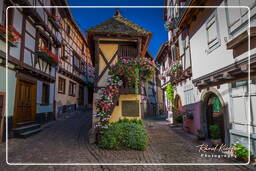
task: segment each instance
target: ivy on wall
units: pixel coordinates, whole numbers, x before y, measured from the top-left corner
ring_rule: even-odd
[[[169,84],[166,89],[167,99],[172,102],[172,106],[173,105],[174,99],[174,86],[170,84]]]

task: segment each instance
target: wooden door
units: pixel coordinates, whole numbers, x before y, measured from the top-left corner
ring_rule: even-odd
[[[21,122],[32,121],[35,119],[35,107],[36,103],[35,99],[36,95],[35,90],[35,84],[25,81],[21,80],[17,80],[16,91],[15,103],[15,107],[14,124]]]

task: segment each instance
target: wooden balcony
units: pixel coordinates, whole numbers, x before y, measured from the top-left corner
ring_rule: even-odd
[[[77,67],[72,65],[73,64],[67,63],[69,62],[62,61],[59,65],[59,72],[77,81],[85,84],[90,83],[91,83],[95,80],[93,80],[87,76],[89,75],[84,71],[83,71]]]
[[[139,83],[138,87],[138,92],[135,91],[135,86],[131,86],[127,84],[123,84],[119,89],[119,93],[122,94],[141,94],[141,87]]]

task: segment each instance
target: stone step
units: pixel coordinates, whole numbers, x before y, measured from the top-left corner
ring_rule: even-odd
[[[24,132],[19,135],[19,137],[24,138],[28,137],[29,136],[34,135],[34,134],[39,132],[43,129],[40,127],[39,128]]]
[[[21,137],[25,138],[26,137],[40,131],[42,129],[40,124],[38,124],[34,122],[32,124],[26,125],[12,129],[14,137],[20,138]]]
[[[29,130],[38,128],[42,125],[38,124],[34,123],[36,124],[32,124],[19,127],[12,129],[14,132],[21,132],[19,133],[27,131],[28,130]]]
[[[35,121],[24,121],[26,122],[22,122],[16,123],[17,127],[21,127],[27,125],[35,123]]]

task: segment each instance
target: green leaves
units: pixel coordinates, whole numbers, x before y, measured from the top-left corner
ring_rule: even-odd
[[[247,159],[249,154],[249,152],[247,148],[242,145],[238,143],[236,143],[235,145],[234,143],[235,151],[234,149],[234,154],[240,159]]]
[[[98,146],[102,148],[109,149],[116,149],[129,148],[137,150],[143,150],[147,147],[148,143],[148,136],[143,124],[141,120],[137,119],[131,119],[133,120],[126,119],[122,119],[115,123],[110,124],[108,129],[104,130],[103,134],[100,138],[100,140]]]
[[[170,100],[172,103],[174,100],[174,89],[173,85],[169,84],[166,89],[167,96],[168,100]]]
[[[212,139],[216,139],[220,138],[220,127],[217,125],[211,125],[209,126],[210,134],[210,135]]]

